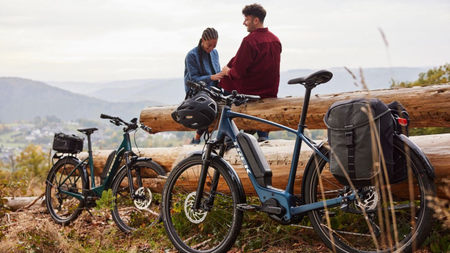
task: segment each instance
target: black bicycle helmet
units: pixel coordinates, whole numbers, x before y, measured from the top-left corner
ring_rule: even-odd
[[[201,92],[191,98],[187,99],[180,104],[177,109],[174,110],[172,114],[172,118],[177,122],[188,128],[193,129],[199,129],[207,127],[213,123],[217,115],[218,111],[218,107],[217,103],[206,94]]]

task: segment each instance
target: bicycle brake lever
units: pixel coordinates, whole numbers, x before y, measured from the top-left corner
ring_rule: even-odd
[[[121,124],[119,121],[115,120],[110,120],[111,123],[117,125],[115,126],[120,126]]]
[[[235,100],[234,102],[235,106],[239,106],[243,104],[247,104],[245,103],[249,100],[247,99],[241,99],[239,100]]]

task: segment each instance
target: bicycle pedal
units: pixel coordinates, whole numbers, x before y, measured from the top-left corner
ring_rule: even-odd
[[[256,210],[255,206],[250,205],[246,204],[238,204],[237,207],[238,210],[243,211],[254,211]]]

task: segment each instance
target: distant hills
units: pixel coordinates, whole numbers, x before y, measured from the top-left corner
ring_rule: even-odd
[[[101,113],[122,117],[125,120],[129,120],[134,117],[138,118],[141,110],[148,106],[157,104],[151,101],[127,102],[109,102],[84,95],[74,93],[39,82],[26,79],[9,77],[0,77],[0,123],[7,123],[19,120],[32,120],[36,117],[55,116],[63,120],[70,120],[83,119],[98,120]]]
[[[121,117],[128,120],[134,117],[138,117],[142,109],[148,106],[179,104],[184,98],[183,78],[161,79],[150,79],[130,80],[98,83],[80,82],[42,82],[13,77],[0,77],[0,123],[6,123],[18,120],[31,120],[36,117],[55,116],[63,120],[87,119],[94,120],[99,119],[100,112]],[[419,72],[426,72],[428,68],[370,68],[362,70],[365,82],[369,89],[385,89],[390,87],[392,80],[401,81],[413,81],[418,79]],[[318,86],[312,93],[325,94],[361,90],[361,78],[359,69],[349,69],[356,76],[357,80],[344,68],[331,68],[330,70],[334,75],[333,79],[328,83]],[[304,90],[300,85],[287,85],[288,80],[310,74],[318,70],[300,69],[281,73],[278,97],[295,96],[303,96]]]
[[[47,82],[50,85],[63,89],[112,102],[120,102],[150,100],[160,104],[179,104],[184,98],[183,79],[181,78],[163,79],[150,79],[132,80],[98,83],[93,83]],[[363,69],[363,75],[366,83],[370,89],[380,89],[389,88],[393,80],[400,81],[416,81],[420,72],[426,72],[429,68],[411,68],[397,67],[395,68],[371,68]],[[360,83],[361,78],[359,69],[349,69],[359,80],[354,80],[351,74],[344,68],[330,68],[329,71],[333,72],[334,76],[330,82],[322,86],[317,87],[313,92],[322,94],[331,93],[337,93],[350,91],[361,90],[361,86],[355,86],[355,82]],[[288,80],[310,74],[319,69],[298,69],[284,72],[280,75],[279,97],[294,96],[303,96],[302,87],[287,85]]]

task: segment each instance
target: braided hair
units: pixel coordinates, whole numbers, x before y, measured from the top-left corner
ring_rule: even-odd
[[[211,39],[218,39],[218,32],[213,28],[207,28],[203,31],[201,39],[199,40],[198,47],[198,52],[200,60],[201,70],[201,75],[205,75],[206,73],[206,72],[203,61],[203,57],[204,51],[201,46],[202,40],[202,39],[206,41],[210,40]]]

